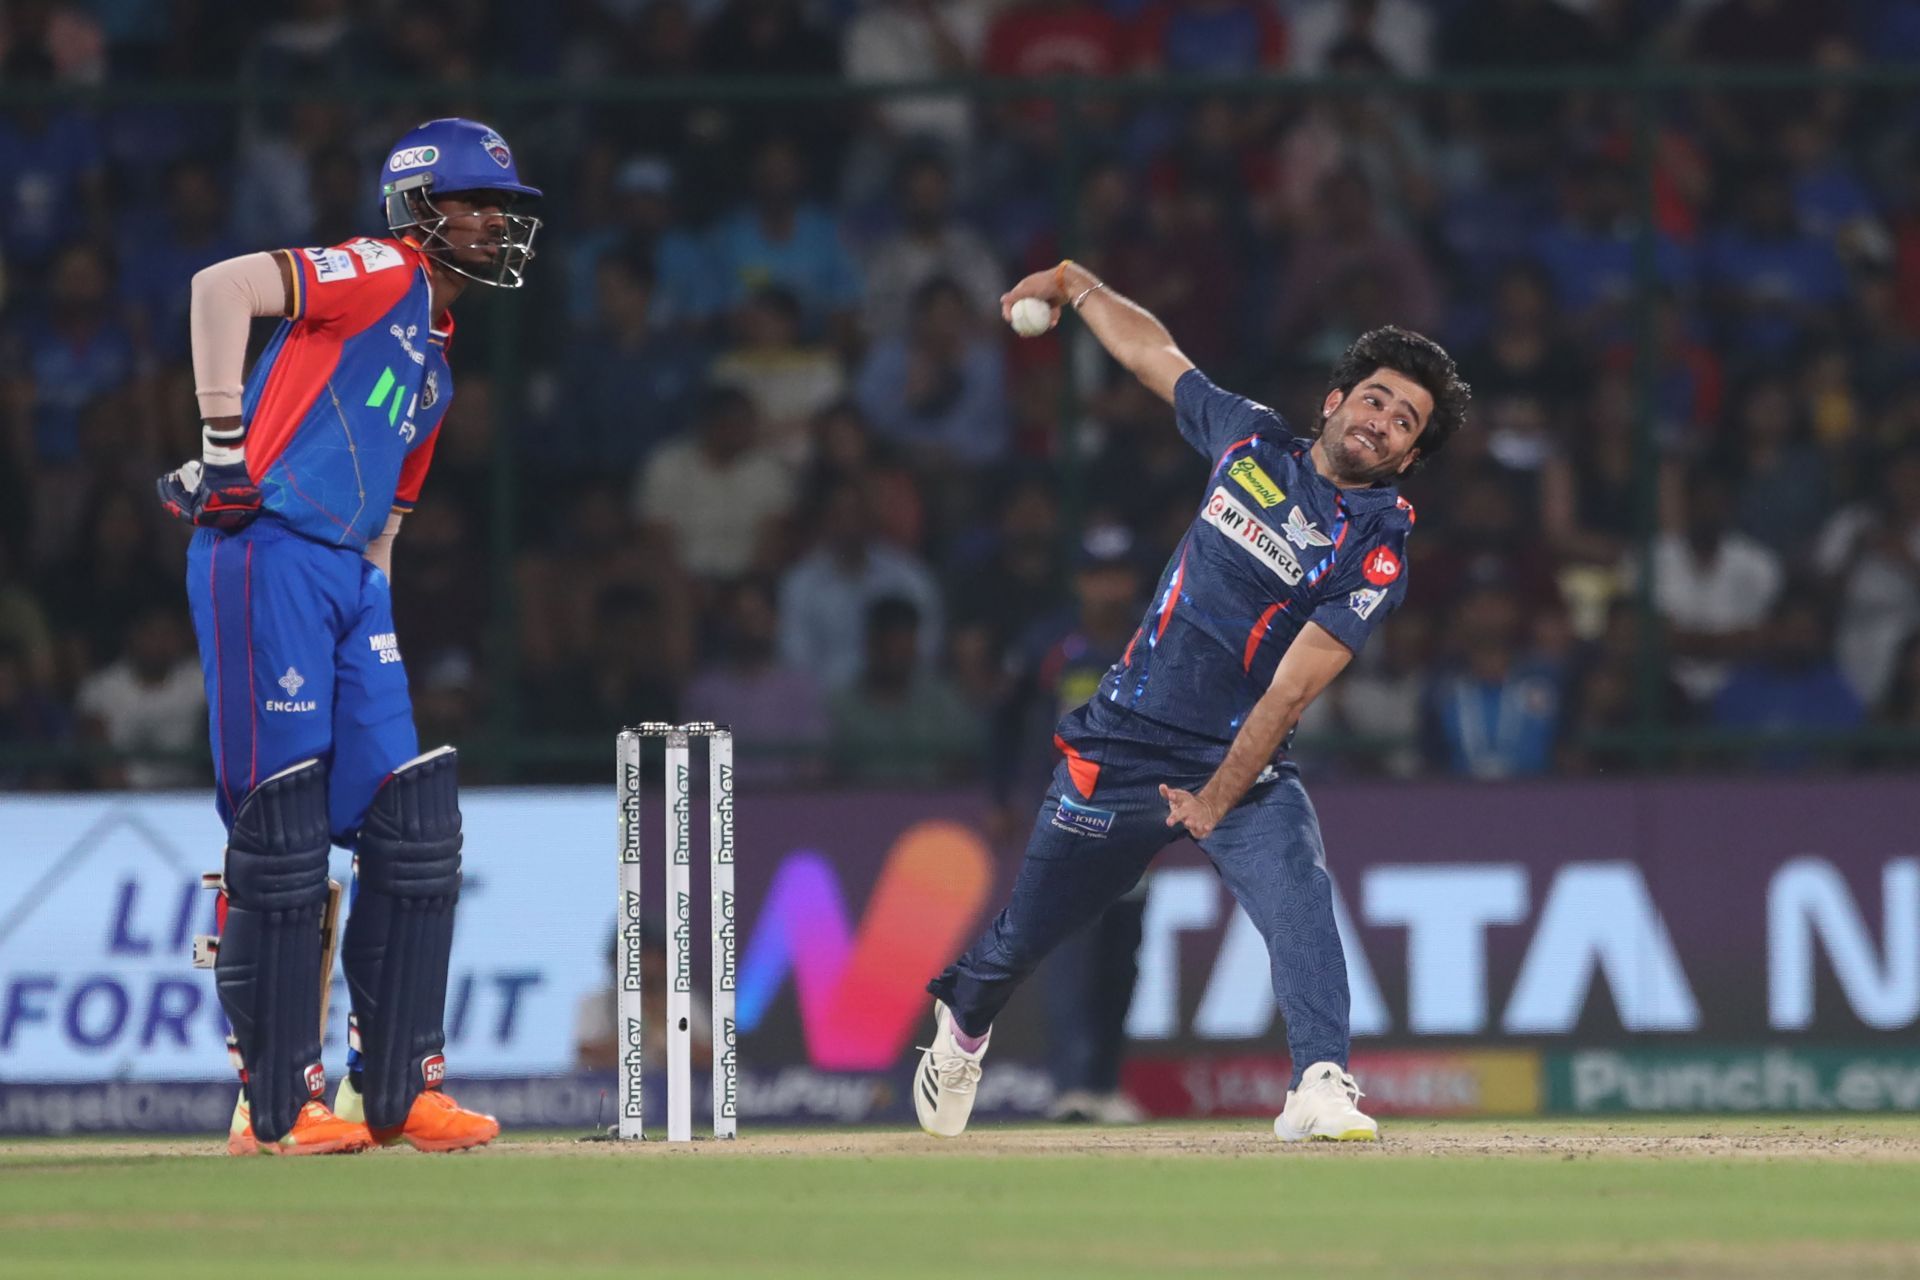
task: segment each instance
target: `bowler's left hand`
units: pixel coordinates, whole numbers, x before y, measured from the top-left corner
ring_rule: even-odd
[[[1209,802],[1195,793],[1161,784],[1158,792],[1170,808],[1165,824],[1170,827],[1184,826],[1189,836],[1197,840],[1203,839],[1213,831],[1223,815]]]

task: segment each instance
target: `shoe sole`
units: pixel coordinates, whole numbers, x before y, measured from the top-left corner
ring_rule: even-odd
[[[1281,1142],[1294,1143],[1306,1141],[1331,1142],[1371,1142],[1380,1140],[1377,1131],[1361,1128],[1357,1128],[1334,1133],[1296,1133],[1290,1130],[1282,1132],[1276,1128],[1276,1136]]]
[[[373,1143],[364,1139],[342,1139],[322,1143],[300,1144],[290,1147],[274,1144],[255,1144],[257,1153],[277,1157],[293,1157],[347,1154],[356,1154],[369,1149]]]
[[[482,1147],[489,1144],[498,1136],[497,1132],[482,1138],[474,1139],[423,1140],[408,1136],[404,1138],[405,1143],[420,1152],[433,1154],[458,1152]]]

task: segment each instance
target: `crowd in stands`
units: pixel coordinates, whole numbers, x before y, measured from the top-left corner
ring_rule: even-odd
[[[1309,717],[1303,750],[1323,771],[1500,778],[1645,766],[1628,730],[1647,721],[1743,734],[1920,727],[1920,116],[1912,86],[1672,89],[1643,122],[1624,90],[1397,89],[1403,76],[1552,68],[1901,66],[1920,60],[1920,4],[1912,0],[681,0],[471,1],[19,0],[0,21],[0,139],[0,787],[184,786],[204,777],[205,710],[181,581],[185,535],[152,500],[152,478],[198,450],[185,314],[193,271],[239,252],[381,234],[374,178],[389,141],[434,114],[485,117],[511,138],[523,175],[549,192],[528,290],[463,300],[452,358],[458,387],[423,498],[395,550],[396,619],[425,741],[593,739],[640,718],[729,720],[760,780],[928,783],[978,777],[1045,726],[1006,707],[1050,678],[1053,641],[1075,628],[1085,546],[1126,565],[1142,598],[1198,502],[1206,465],[1179,440],[1168,409],[1111,364],[1076,324],[1023,342],[997,316],[1011,281],[1071,254],[1158,315],[1213,378],[1308,422],[1334,356],[1363,329],[1393,321],[1443,340],[1476,390],[1469,430],[1403,487],[1418,512],[1407,604]],[[1751,767],[1912,763],[1912,748],[1825,754],[1801,744],[1741,757]],[[1358,91],[1209,91],[1204,77],[1337,73]],[[919,94],[765,92],[777,77],[944,84]],[[1022,96],[1005,78],[1066,78],[1071,92]],[[621,95],[673,77],[705,77],[696,93]],[[92,742],[154,757],[82,758],[55,749]],[[181,82],[242,85],[244,101],[176,91]],[[580,777],[578,768],[527,766],[511,777]]]

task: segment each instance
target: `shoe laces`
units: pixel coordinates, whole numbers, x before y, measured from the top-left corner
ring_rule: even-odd
[[[1360,1098],[1367,1096],[1359,1088],[1355,1079],[1349,1072],[1325,1071],[1306,1083],[1305,1087],[1321,1090],[1337,1090],[1345,1094],[1350,1103],[1357,1103]]]
[[[925,1046],[920,1046],[922,1050],[932,1054],[932,1062],[937,1082],[942,1091],[966,1094],[974,1091],[982,1075],[981,1063],[962,1054],[944,1054]]]

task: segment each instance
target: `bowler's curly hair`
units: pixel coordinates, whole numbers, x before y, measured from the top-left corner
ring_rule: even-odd
[[[1383,366],[1412,379],[1428,391],[1434,402],[1433,412],[1417,440],[1414,470],[1440,451],[1465,422],[1472,389],[1459,375],[1454,360],[1439,344],[1421,334],[1388,325],[1365,332],[1350,345],[1331,369],[1328,390],[1339,390],[1345,397],[1365,377]]]

